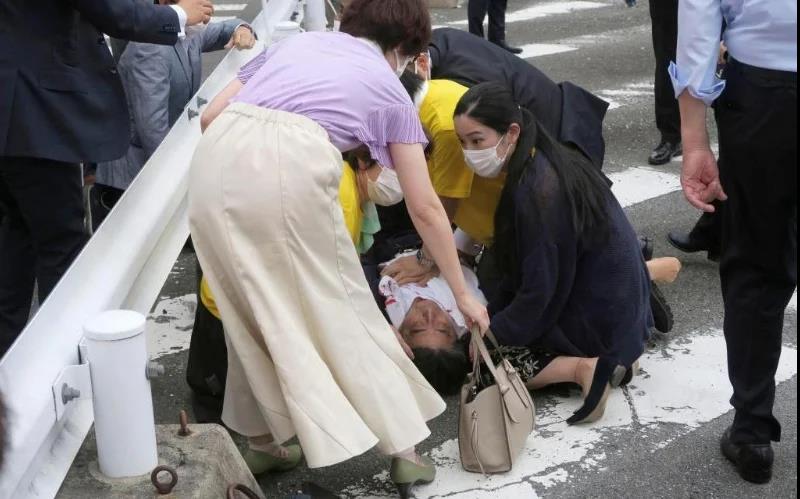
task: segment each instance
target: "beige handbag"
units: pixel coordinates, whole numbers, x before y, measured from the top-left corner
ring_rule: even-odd
[[[473,369],[461,391],[459,422],[459,447],[462,465],[466,471],[488,474],[509,471],[534,428],[535,420],[535,410],[533,400],[517,372],[505,357],[496,367],[479,333],[473,330],[471,342],[473,350]],[[494,378],[494,383],[489,386],[480,386],[481,359]],[[487,331],[486,335],[497,349],[498,343],[491,331]]]

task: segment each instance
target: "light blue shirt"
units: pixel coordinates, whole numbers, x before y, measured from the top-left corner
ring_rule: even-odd
[[[723,91],[726,83],[715,75],[723,18],[727,25],[724,35],[724,40],[731,57],[745,64],[761,68],[797,72],[797,0],[680,0],[679,9],[677,61],[670,64],[669,71],[677,98],[686,89],[693,96],[710,105]]]

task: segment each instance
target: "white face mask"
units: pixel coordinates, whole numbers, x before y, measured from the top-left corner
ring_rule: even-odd
[[[380,206],[389,206],[394,205],[403,200],[403,194],[396,172],[386,168],[380,167],[381,171],[378,177],[375,181],[368,179],[367,186],[367,194],[371,201]]]
[[[399,49],[394,49],[394,54],[396,62],[396,67],[395,72],[398,77],[402,76],[402,75],[409,63],[413,61],[414,57],[408,57],[402,58],[398,50]]]
[[[498,147],[506,136],[505,133],[494,147],[478,150],[463,150],[466,163],[478,176],[486,178],[496,178],[500,173],[504,165],[511,146],[509,145],[505,155],[499,157],[497,151]]]

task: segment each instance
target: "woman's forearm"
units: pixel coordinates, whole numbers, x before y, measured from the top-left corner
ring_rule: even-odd
[[[458,258],[449,221],[444,209],[430,182],[422,148],[419,144],[390,144],[390,150],[404,195],[409,213],[417,231],[423,240],[426,254],[434,260],[441,274],[449,284],[454,295],[458,297],[466,292],[465,282]]]
[[[222,113],[229,103],[230,99],[234,97],[239,91],[243,85],[238,79],[234,79],[218,94],[211,101],[201,115],[201,131],[205,131],[206,129],[217,116]]]

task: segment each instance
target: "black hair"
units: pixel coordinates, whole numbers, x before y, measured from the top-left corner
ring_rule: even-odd
[[[530,164],[531,152],[533,147],[547,158],[557,178],[557,188],[565,198],[570,212],[568,216],[573,228],[581,241],[587,244],[597,243],[607,237],[608,227],[608,206],[610,191],[608,184],[593,164],[581,153],[560,143],[538,124],[535,117],[516,103],[510,91],[499,83],[487,82],[472,87],[463,95],[454,112],[455,116],[465,115],[504,135],[513,123],[517,123],[522,130],[515,151],[509,161],[507,177],[495,215],[495,230],[493,250],[500,266],[507,274],[514,275],[518,269],[516,250],[514,206],[514,193]],[[539,202],[535,196],[532,201]]]
[[[423,87],[425,80],[414,72],[407,68],[400,77],[400,80],[403,86],[413,101],[417,94]]]
[[[467,351],[466,342],[462,338],[457,340],[451,348],[444,349],[416,348],[411,349],[414,355],[413,362],[421,373],[436,391],[443,396],[453,395],[459,392],[470,367]]]

